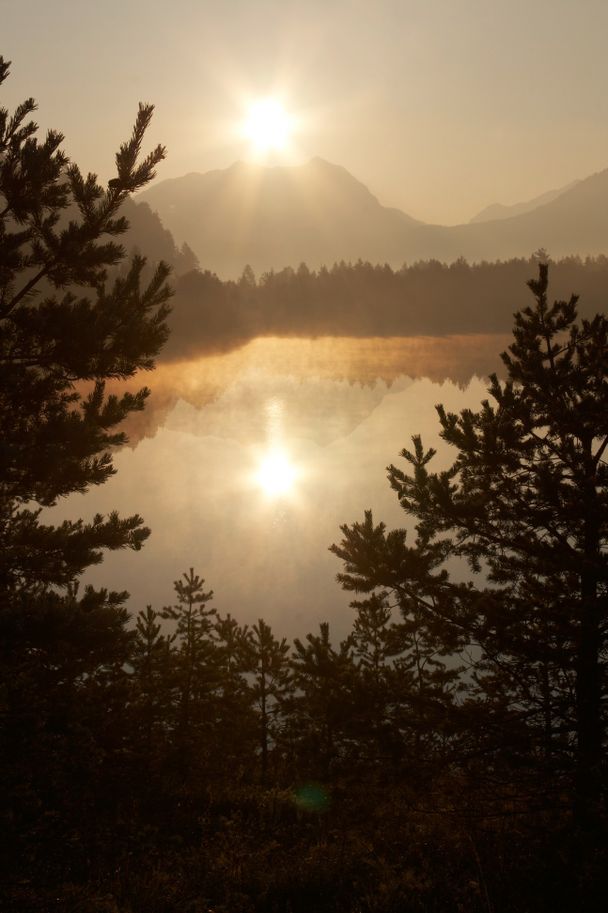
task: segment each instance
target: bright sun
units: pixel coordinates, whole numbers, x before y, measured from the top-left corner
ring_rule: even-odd
[[[244,126],[244,134],[250,140],[254,152],[262,154],[274,151],[282,151],[286,149],[289,143],[293,127],[292,119],[278,99],[266,98],[254,102],[249,109]]]
[[[298,473],[285,454],[281,451],[276,450],[267,454],[260,465],[256,477],[257,482],[268,496],[275,497],[288,494],[292,489]]]

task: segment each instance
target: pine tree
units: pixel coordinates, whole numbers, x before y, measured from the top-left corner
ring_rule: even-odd
[[[350,730],[367,762],[375,762],[380,758],[386,759],[387,754],[400,754],[398,746],[399,739],[391,718],[396,699],[390,681],[395,654],[399,651],[395,636],[395,626],[392,620],[393,612],[386,592],[380,591],[363,600],[355,600],[350,603],[356,614],[352,630],[349,637],[356,674],[353,679],[353,697],[355,712]]]
[[[342,759],[345,753],[346,734],[353,716],[352,695],[352,651],[348,641],[342,642],[336,650],[331,643],[328,623],[321,623],[319,635],[307,634],[305,644],[298,637],[294,641],[294,652],[292,664],[296,694],[293,701],[293,712],[300,735],[300,755],[311,773],[327,778],[333,766]]]
[[[132,698],[134,705],[134,723],[143,736],[144,754],[148,764],[151,764],[160,747],[159,742],[167,721],[170,696],[170,651],[173,637],[162,633],[162,625],[159,614],[149,605],[138,613],[130,660],[133,671],[132,676]]]
[[[156,164],[165,156],[161,146],[142,159],[139,151],[154,108],[141,104],[132,135],[116,155],[117,176],[103,190],[92,173],[85,177],[61,150],[62,135],[51,130],[42,143],[36,137],[37,125],[28,119],[36,106],[30,98],[11,116],[0,108],[0,420],[5,431],[0,458],[0,588],[5,594],[30,593],[53,586],[64,586],[91,564],[101,561],[101,549],[140,548],[148,533],[140,517],[96,516],[91,523],[67,522],[58,527],[41,523],[41,508],[54,505],[60,497],[104,483],[113,473],[111,449],[125,442],[125,435],[115,429],[131,411],[142,409],[149,390],[105,397],[104,381],[126,378],[153,366],[153,359],[167,336],[168,269],[161,263],[147,287],[141,290],[139,280],[146,260],[136,256],[126,274],[109,282],[108,270],[121,262],[125,252],[115,240],[129,225],[119,214],[122,203],[154,177]],[[0,59],[0,84],[7,78],[9,65]]]
[[[515,315],[514,344],[502,357],[509,375],[506,384],[491,376],[488,399],[477,413],[467,409],[455,416],[438,407],[442,438],[457,451],[452,468],[437,474],[427,468],[434,455],[415,437],[413,451],[403,450],[410,471],[389,466],[389,479],[405,511],[416,518],[420,543],[408,551],[402,530],[387,534],[379,527],[356,525],[349,529],[341,551],[354,586],[368,590],[381,586],[415,600],[431,625],[439,624],[454,647],[476,644],[472,677],[491,714],[500,707],[496,720],[506,754],[526,737],[533,757],[559,755],[552,769],[558,773],[572,750],[575,810],[580,823],[588,825],[598,817],[602,783],[602,753],[605,736],[605,659],[607,614],[608,474],[604,457],[608,446],[608,321],[603,315],[577,323],[576,299],[547,303],[548,265],[540,263],[538,279],[529,283],[536,304]],[[452,583],[442,563],[448,558],[465,558],[477,581],[468,585]],[[437,561],[423,566],[434,551]]]
[[[37,105],[29,98],[12,113],[0,107],[0,523],[0,626],[2,633],[0,691],[3,696],[2,733],[6,778],[12,798],[5,822],[12,822],[8,843],[15,851],[14,874],[29,865],[32,873],[42,866],[64,865],[54,850],[70,839],[85,856],[106,811],[123,798],[120,787],[105,780],[109,757],[120,758],[127,748],[123,709],[128,696],[126,669],[132,637],[124,604],[128,594],[87,587],[80,593],[76,580],[88,567],[101,561],[104,549],[140,549],[149,533],[139,516],[122,518],[115,512],[86,521],[45,522],[43,511],[67,496],[104,483],[114,472],[112,452],[127,440],[118,427],[130,411],[143,409],[148,391],[107,396],[104,382],[125,379],[150,368],[167,335],[168,268],[160,263],[146,285],[141,282],[146,260],[136,256],[128,268],[118,271],[125,252],[117,241],[129,226],[120,211],[130,194],[148,184],[165,152],[160,146],[142,157],[141,148],[154,108],[140,104],[132,134],[116,154],[116,175],[104,189],[93,174],[84,175],[62,150],[63,135],[51,129],[42,140],[31,117]],[[9,64],[0,58],[0,85],[8,76]]]
[[[460,668],[453,655],[462,642],[440,619],[429,619],[424,600],[434,600],[433,593],[419,589],[414,597],[393,580],[393,598],[384,590],[376,590],[366,599],[351,602],[357,613],[350,637],[358,673],[357,718],[360,724],[359,738],[375,746],[376,753],[398,759],[402,765],[408,756],[415,770],[420,774],[446,736],[446,723],[452,709],[454,694],[459,687]],[[356,573],[357,569],[349,559],[362,541],[386,542],[384,525],[374,528],[372,514],[367,511],[364,523],[342,528],[345,538],[341,544],[332,546],[332,551],[346,562],[348,571],[337,576],[345,589],[369,591],[375,589]],[[415,558],[427,572],[443,561],[443,550],[430,551],[421,538],[410,551],[405,547],[405,531],[399,530],[388,536],[391,551],[397,545],[403,558],[408,554],[412,570]],[[445,662],[450,653],[451,663]]]
[[[227,773],[229,780],[236,781],[237,770],[242,774],[253,767],[256,722],[253,705],[254,695],[249,683],[247,674],[250,668],[250,661],[248,637],[249,633],[247,626],[242,626],[228,613],[225,617],[219,616],[214,625],[214,636],[217,676],[214,740],[214,751],[217,758],[218,779],[224,779]]]
[[[205,591],[205,581],[191,569],[173,584],[178,602],[162,609],[161,617],[174,622],[172,661],[173,668],[176,746],[180,765],[188,767],[194,761],[195,753],[202,762],[205,738],[213,729],[215,711],[213,704],[218,682],[218,659],[214,633],[214,627],[217,613],[214,607],[206,607],[213,598],[213,590]]]
[[[269,625],[260,618],[250,632],[247,640],[248,656],[248,667],[253,677],[252,689],[259,720],[259,742],[262,783],[267,782],[269,753],[271,746],[280,740],[281,726],[281,713],[284,708],[285,701],[292,691],[289,657],[290,648],[285,638],[279,640],[275,638]]]

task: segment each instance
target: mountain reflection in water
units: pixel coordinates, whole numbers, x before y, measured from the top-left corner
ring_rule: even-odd
[[[360,519],[367,507],[390,526],[412,526],[388,486],[385,469],[410,442],[412,434],[421,433],[426,445],[438,448],[437,469],[447,465],[450,457],[439,438],[435,405],[441,401],[450,411],[477,407],[486,394],[486,382],[478,377],[500,369],[499,353],[511,342],[509,336],[461,336],[457,337],[397,339],[258,339],[229,354],[160,366],[137,382],[149,384],[153,391],[149,408],[128,427],[132,444],[115,455],[117,475],[107,484],[88,493],[84,503],[75,495],[52,511],[55,520],[118,509],[122,515],[140,513],[153,532],[141,553],[113,553],[87,575],[90,582],[126,589],[133,595],[129,606],[134,613],[149,603],[158,608],[172,600],[172,581],[191,565],[215,591],[217,610],[250,624],[262,616],[280,635],[301,636],[328,619],[337,637],[350,627],[349,597],[334,583],[339,564],[327,549],[339,536],[339,524]],[[254,478],[270,447],[279,447],[296,469],[296,482],[281,498],[265,498]]]
[[[330,388],[323,382],[330,381],[356,387],[360,393],[350,397],[351,408],[355,408],[355,400],[366,400],[363,388],[374,388],[379,381],[389,386],[401,378],[427,378],[438,383],[449,380],[464,387],[474,376],[485,377],[492,372],[502,370],[499,355],[513,340],[510,334],[493,335],[474,334],[442,337],[423,336],[404,338],[343,338],[325,337],[316,339],[261,337],[225,354],[212,355],[192,360],[159,364],[153,374],[143,374],[130,383],[129,390],[146,384],[152,388],[152,395],[144,412],[131,417],[127,430],[132,445],[144,436],[152,435],[165,424],[169,415],[180,400],[198,410],[224,398],[238,387],[242,398],[249,389],[252,422],[261,413],[258,408],[261,388],[289,388],[296,399],[298,385],[302,385],[300,409],[310,410],[311,430],[322,439],[344,430],[349,424],[337,403],[334,408]],[[198,417],[203,421],[209,416],[206,412]],[[306,384],[313,386],[303,395]],[[336,386],[333,392],[336,396],[341,387]],[[370,401],[377,402],[377,396],[370,396]]]

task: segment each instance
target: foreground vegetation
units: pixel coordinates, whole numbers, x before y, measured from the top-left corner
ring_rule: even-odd
[[[3,785],[0,905],[7,911],[106,913],[255,913],[592,910],[606,888],[605,737],[607,578],[608,320],[577,321],[576,300],[548,303],[546,263],[530,284],[534,305],[516,315],[513,344],[504,358],[508,381],[490,380],[489,399],[478,413],[438,414],[443,436],[456,458],[447,472],[431,472],[433,455],[417,437],[388,477],[403,508],[417,523],[414,541],[371,517],[346,526],[333,550],[342,563],[341,585],[355,594],[351,635],[334,645],[327,625],[290,645],[261,620],[249,630],[213,608],[213,595],[192,568],[175,583],[175,605],[127,615],[126,594],[78,586],[79,577],[109,549],[140,549],[148,533],[139,516],[46,526],[41,509],[112,475],[112,450],[125,441],[118,428],[128,414],[145,406],[146,392],[108,397],[103,384],[151,367],[167,335],[167,270],[147,273],[141,257],[118,273],[123,253],[114,239],[127,228],[118,211],[129,194],[149,180],[164,151],[140,152],[152,108],[141,105],[132,137],[117,154],[117,175],[105,189],[65,160],[57,133],[38,143],[29,100],[11,117],[0,111],[0,410],[3,432],[0,454],[0,781]],[[0,59],[0,82],[9,69]]]

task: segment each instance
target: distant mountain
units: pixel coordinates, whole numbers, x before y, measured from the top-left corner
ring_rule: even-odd
[[[342,168],[317,158],[302,166],[264,167],[237,163],[230,168],[163,181],[147,189],[138,197],[159,213],[163,223],[179,243],[186,242],[193,249],[203,267],[227,278],[239,275],[247,263],[258,273],[306,262],[311,268],[360,259],[399,266],[405,262],[434,259],[450,263],[462,256],[472,262],[527,256],[542,246],[554,257],[608,252],[608,170],[593,175],[529,211],[506,218],[449,227],[420,223],[397,209],[383,207],[368,189]]]
[[[257,273],[303,262],[316,266],[329,262],[362,258],[371,260],[402,259],[403,237],[408,228],[420,224],[399,210],[383,207],[367,188],[344,169],[316,157],[303,166],[263,167],[239,162],[227,169],[200,174],[192,173],[180,178],[162,181],[138,196],[159,213],[163,223],[179,242],[186,241],[196,253],[202,265],[225,277],[237,274],[249,263]]]
[[[470,219],[470,223],[484,222],[508,218],[528,212],[552,201],[578,184],[578,179],[560,188],[548,191],[528,201],[510,205],[504,205],[497,202],[486,207]]]
[[[429,232],[425,240],[421,236],[416,256],[426,247],[429,255],[449,262],[460,256],[472,261],[503,259],[529,255],[540,248],[545,248],[553,258],[577,254],[582,256],[608,253],[608,168],[580,181],[554,199],[530,211],[509,218],[446,228],[435,226],[424,227]]]
[[[172,269],[177,277],[199,266],[197,259],[186,243],[178,248],[169,230],[163,226],[158,214],[151,209],[146,202],[136,202],[128,198],[123,205],[121,212],[129,221],[129,231],[119,239],[129,255],[138,252],[145,255],[150,266],[154,267],[160,260],[164,260]]]

